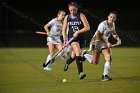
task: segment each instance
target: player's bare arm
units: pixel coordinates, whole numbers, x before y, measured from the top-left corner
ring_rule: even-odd
[[[82,32],[90,31],[90,26],[87,20],[87,19],[84,14],[81,13],[80,16],[81,20],[83,23],[84,27],[83,28],[78,30],[78,31],[75,32],[73,36],[76,37],[77,37],[79,33],[84,33]]]
[[[121,45],[121,40],[117,34],[116,31],[113,31],[112,33],[113,37],[117,40],[117,45]]]
[[[45,30],[48,36],[50,33],[49,29],[50,25],[47,23],[44,27]]]
[[[67,16],[66,16],[63,22],[62,33],[63,39],[65,44],[66,42],[65,43],[66,40],[66,36],[68,35],[66,35],[67,23]]]
[[[84,28],[80,29],[79,33],[80,31],[80,33],[88,31],[90,31],[90,26],[85,15],[81,13],[80,16],[84,26]]]
[[[84,14],[81,13],[80,16],[81,20],[83,23],[84,27],[77,32],[82,33],[87,31],[90,31],[90,26],[87,20],[87,19]]]

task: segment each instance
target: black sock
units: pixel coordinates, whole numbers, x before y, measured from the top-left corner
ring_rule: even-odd
[[[69,64],[70,64],[76,59],[71,57],[71,56],[67,59],[66,63]]]
[[[80,61],[82,60],[81,56],[76,56],[76,62],[78,70],[78,74],[80,74],[80,72],[83,72],[83,62]]]

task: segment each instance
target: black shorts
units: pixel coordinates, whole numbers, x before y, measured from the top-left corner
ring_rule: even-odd
[[[71,44],[73,42],[78,42],[80,46],[80,48],[82,48],[86,46],[86,40],[85,39],[81,40],[77,38],[75,38],[69,43]],[[68,38],[68,42],[70,39],[72,38]]]

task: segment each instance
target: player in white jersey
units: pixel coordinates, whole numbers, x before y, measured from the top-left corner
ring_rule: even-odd
[[[61,39],[60,39],[62,28],[63,20],[65,16],[65,11],[64,10],[60,10],[59,12],[58,10],[57,17],[53,19],[44,26],[45,31],[46,31],[48,36],[47,39],[47,43],[49,50],[50,53],[49,54],[47,58],[46,63],[53,57],[55,48],[56,47],[59,49],[57,50],[61,50],[63,46],[62,45]],[[52,67],[51,69],[50,65],[47,66],[43,69],[46,70],[52,70]],[[59,57],[63,58],[62,54],[63,56],[63,51],[57,56],[61,56]]]
[[[104,56],[105,61],[106,61],[104,66],[104,70],[103,72],[102,79],[100,80],[105,81],[111,80],[113,79],[108,76],[109,72],[109,71],[111,68],[112,61],[111,52],[111,42],[110,44],[108,40],[110,36],[110,35],[114,35],[113,36],[117,41],[117,45],[120,45],[121,44],[121,40],[117,34],[115,30],[115,23],[114,23],[117,17],[117,15],[116,11],[111,11],[108,16],[108,20],[106,20],[100,23],[95,34],[92,39],[92,42],[94,47],[92,51],[92,55],[87,54],[87,52],[85,51],[83,51],[83,57],[87,59],[91,64],[93,64],[97,65],[99,61],[100,56],[101,52]]]

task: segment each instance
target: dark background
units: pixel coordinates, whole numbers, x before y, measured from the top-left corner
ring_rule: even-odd
[[[71,0],[1,0],[0,3],[1,3],[0,8],[0,47],[42,47],[46,46],[46,36],[44,35],[39,35],[35,34],[35,31],[42,31],[45,29],[42,29],[35,24],[25,19],[14,12],[2,6],[4,1],[5,2],[6,2],[15,9],[30,17],[32,17],[35,21],[42,25],[44,25],[53,18],[56,17],[57,11],[61,9],[65,10],[69,14],[68,10],[67,5]],[[101,21],[102,20],[106,19],[107,15],[109,11],[114,10],[118,12],[118,17],[116,21],[116,25],[117,29],[116,30],[122,40],[122,45],[120,46],[124,46],[135,47],[140,46],[140,38],[139,40],[140,34],[140,29],[139,25],[140,19],[140,9],[138,1],[132,0],[76,0],[77,4],[79,4],[83,8],[79,10],[85,14],[89,22],[91,27],[91,31],[86,35],[87,41],[87,47],[92,36],[96,30],[98,25]],[[115,39],[114,41],[112,37],[109,42],[115,43]],[[89,11],[83,11],[82,9],[84,8]]]

